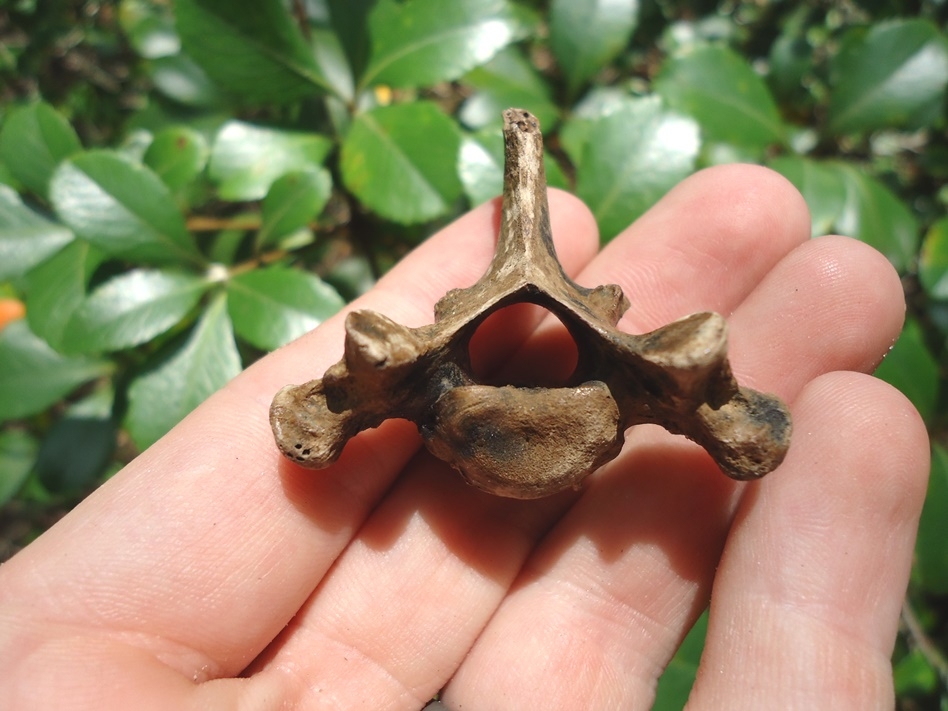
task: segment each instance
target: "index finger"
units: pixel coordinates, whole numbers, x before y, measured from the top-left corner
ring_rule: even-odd
[[[271,397],[282,385],[316,378],[342,354],[344,313],[309,334],[258,362],[201,406],[172,431],[0,570],[0,587],[12,613],[53,626],[78,624],[87,629],[128,634],[173,667],[206,678],[236,674],[256,656],[296,612],[419,444],[409,424],[395,420],[356,438],[329,472],[309,473],[279,457],[267,420]],[[364,297],[350,307],[375,309],[409,327],[432,321],[432,306],[449,288],[467,286],[479,279],[490,260],[498,227],[499,203],[484,204],[422,244]],[[574,273],[596,253],[596,225],[585,206],[564,192],[551,192],[551,217],[561,262]]]

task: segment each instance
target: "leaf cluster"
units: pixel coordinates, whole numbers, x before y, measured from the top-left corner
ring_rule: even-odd
[[[248,0],[123,0],[114,4],[73,0],[52,10],[39,0],[19,0],[0,12],[0,74],[10,79],[0,99],[0,300],[23,302],[26,316],[0,330],[0,504],[58,500],[88,489],[160,436],[252,360],[306,332],[365,289],[407,249],[456,215],[501,193],[503,156],[499,111],[511,105],[530,109],[544,125],[549,183],[579,194],[596,216],[603,242],[612,238],[680,180],[704,166],[741,160],[769,165],[795,183],[810,205],[813,234],[845,233],[877,247],[904,276],[912,309],[905,331],[878,373],[908,394],[930,424],[936,442],[930,494],[922,522],[904,635],[896,654],[896,681],[904,707],[948,702],[948,633],[948,451],[942,448],[946,418],[941,392],[948,320],[948,139],[945,132],[948,47],[942,3],[885,1],[671,3],[664,0]],[[702,647],[700,624],[661,684],[656,708],[681,708]],[[93,76],[88,60],[109,71],[90,94],[54,70],[64,55]]]

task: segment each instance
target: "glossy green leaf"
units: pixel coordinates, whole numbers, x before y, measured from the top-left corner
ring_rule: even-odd
[[[66,495],[86,491],[96,484],[104,475],[116,446],[117,427],[111,418],[68,415],[53,424],[44,438],[37,457],[35,471],[44,487],[50,492]]]
[[[350,66],[355,76],[361,76],[369,58],[371,44],[368,27],[368,15],[377,0],[327,0],[330,12],[332,26],[346,54]]]
[[[945,534],[945,523],[948,519],[948,451],[936,443],[932,450],[932,462],[927,494],[921,516],[915,550],[915,573],[926,593],[941,595],[948,594],[948,538]]]
[[[638,19],[639,0],[552,0],[549,13],[550,31],[550,45],[566,78],[569,91],[573,93],[611,61],[627,46]]]
[[[572,110],[570,120],[561,127],[559,134],[560,144],[574,166],[578,166],[582,160],[586,145],[590,140],[591,133],[597,122],[613,112],[623,110],[631,98],[629,92],[616,87],[593,87]]]
[[[906,323],[899,338],[876,371],[875,375],[896,387],[910,399],[923,418],[929,420],[935,411],[939,387],[939,369],[937,363],[925,343],[922,329],[917,321],[910,319]]]
[[[168,188],[150,169],[117,152],[101,150],[84,153],[64,162],[53,175],[50,188],[51,199],[58,216],[75,232],[111,255],[151,262],[185,262],[200,263],[202,259]]]
[[[556,124],[558,117],[558,111],[550,96],[550,88],[519,50],[509,46],[497,54],[490,62],[469,72],[463,79],[464,83],[476,88],[477,92],[465,101],[459,113],[460,121],[472,129],[502,125],[502,111],[510,107],[516,107],[528,110],[538,118],[545,132],[549,133]]]
[[[118,350],[141,344],[168,330],[180,321],[193,309],[208,286],[207,280],[194,274],[173,270],[135,269],[109,279],[91,292],[74,313],[63,334],[62,349],[68,353],[94,353]]]
[[[248,101],[263,103],[285,103],[309,96],[320,90],[332,90],[314,58],[312,51],[289,12],[287,4],[279,0],[255,0],[251,2],[233,2],[229,0],[176,0],[177,30],[185,50],[218,84]]]
[[[64,332],[74,313],[83,302],[86,294],[86,286],[95,270],[105,258],[102,252],[84,241],[76,240],[50,259],[40,265],[29,274],[29,287],[27,297],[27,316],[32,331],[57,350],[62,347]]]
[[[176,126],[158,132],[144,154],[143,161],[171,190],[179,190],[193,181],[203,170],[208,160],[209,152],[207,142],[201,134],[188,127]]]
[[[770,162],[769,166],[783,175],[801,192],[809,208],[811,220],[811,236],[816,237],[830,233],[842,211],[846,201],[846,190],[843,177],[833,164],[824,164],[810,159],[791,156],[777,158]]]
[[[680,711],[686,704],[695,680],[707,633],[708,621],[708,614],[706,611],[697,621],[683,641],[681,646],[666,668],[659,681],[652,711]]]
[[[146,0],[122,0],[119,11],[119,19],[124,33],[140,57],[148,59],[154,59],[174,55],[180,51],[180,40],[175,29],[171,6]]]
[[[948,78],[948,40],[930,20],[915,18],[880,22],[867,29],[851,30],[837,55],[832,61],[830,77],[829,128],[836,133],[872,130],[887,127],[915,128],[932,124],[941,115]]]
[[[763,152],[767,147],[783,140],[784,130],[776,105],[763,79],[756,74],[744,58],[726,47],[713,45],[694,45],[665,60],[653,88],[665,101],[668,107],[693,117],[700,124],[703,139],[714,142],[730,143]]]
[[[919,278],[925,290],[929,296],[935,299],[948,299],[948,218],[942,218],[931,226],[925,236],[919,258]]]
[[[224,299],[222,295],[213,300],[195,327],[182,342],[149,370],[133,380],[128,391],[129,408],[126,417],[126,426],[137,446],[143,449],[155,442],[203,401],[241,371],[241,365]]]
[[[186,106],[207,109],[227,104],[225,95],[211,79],[200,65],[184,53],[153,59],[147,66],[153,83],[158,91],[174,101]]]
[[[344,301],[333,288],[309,272],[277,266],[246,272],[228,281],[228,309],[237,335],[260,349],[273,350],[313,329],[344,306]]]
[[[426,221],[447,212],[453,202],[462,192],[456,169],[460,143],[460,133],[456,125],[433,104],[427,101],[378,108],[358,115],[351,128],[342,147],[341,168],[344,183],[365,205],[383,217],[404,224]]]
[[[643,213],[670,189],[693,171],[699,148],[698,127],[692,120],[667,111],[657,96],[638,99],[628,99],[621,108],[596,121],[591,133],[596,138],[587,142],[577,173],[577,193],[591,209],[597,220],[603,241],[611,239]]]
[[[473,68],[487,62],[501,49],[522,35],[523,30],[516,13],[506,0],[411,0],[405,3],[394,0],[380,0],[368,16],[372,46],[371,58],[362,80],[362,85],[382,84],[400,87],[419,87],[456,79]]]
[[[285,173],[318,168],[324,160],[332,147],[332,140],[319,134],[272,129],[238,121],[230,121],[221,128],[215,139],[212,150],[209,169],[210,178],[218,184],[219,192],[222,198],[236,201],[263,199],[275,180]]]
[[[837,164],[837,169],[842,172],[846,196],[846,200],[835,226],[837,232],[858,238],[874,247],[885,255],[899,271],[905,271],[912,262],[919,243],[919,226],[910,209],[882,183],[849,165]]]
[[[262,224],[257,237],[257,243],[260,247],[277,243],[280,239],[305,226],[319,214],[328,202],[332,188],[332,181],[329,172],[323,169],[286,173],[272,184],[262,204]]]
[[[22,487],[33,468],[39,447],[37,440],[27,432],[16,430],[0,431],[0,506],[4,505],[13,498]]]
[[[0,185],[0,282],[15,277],[21,276],[60,250],[74,239],[70,230],[59,224],[46,219],[23,204],[18,194],[9,187]]]
[[[25,320],[21,319],[8,324],[0,333],[0,420],[23,417],[40,412],[82,384],[112,371],[112,364],[107,361],[92,358],[63,356],[50,348],[48,344],[31,332]]]
[[[79,139],[67,120],[48,104],[38,103],[12,109],[7,115],[0,133],[0,158],[6,165],[9,171],[26,187],[37,194],[46,197],[48,193],[51,176],[60,162],[81,150]]]

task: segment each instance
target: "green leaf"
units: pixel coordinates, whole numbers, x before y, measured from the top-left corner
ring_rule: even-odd
[[[371,59],[362,80],[362,85],[383,84],[399,87],[419,87],[456,79],[473,68],[487,62],[501,49],[522,35],[523,30],[516,13],[506,0],[411,0],[405,3],[394,0],[380,0],[368,17],[372,46]]]
[[[914,649],[894,665],[893,674],[894,685],[898,698],[903,698],[911,694],[931,694],[937,690],[939,682],[938,675],[921,649]]]
[[[670,189],[693,171],[699,148],[698,127],[692,120],[666,111],[658,96],[645,98],[626,100],[621,108],[594,122],[577,173],[577,193],[591,209],[598,222],[603,241],[610,240],[643,213]]]
[[[68,353],[93,353],[118,350],[141,344],[168,330],[184,318],[194,307],[209,285],[206,279],[189,273],[167,270],[136,269],[112,278],[99,286],[86,298],[74,313],[63,334],[62,349]]]
[[[567,80],[568,91],[572,94],[610,62],[627,46],[638,19],[639,0],[552,0],[549,13],[550,31],[550,45]]]
[[[7,186],[0,185],[0,282],[22,275],[60,250],[73,240],[73,234],[65,227],[46,219],[25,206],[16,192]]]
[[[123,31],[138,55],[143,58],[152,59],[174,55],[180,51],[180,40],[175,30],[173,16],[170,6],[145,0],[122,0],[119,10],[119,19]]]
[[[144,154],[143,162],[172,190],[178,190],[189,184],[203,171],[208,159],[209,151],[206,140],[201,134],[189,128],[177,126],[163,130],[156,135]]]
[[[0,158],[6,165],[9,171],[26,187],[45,198],[48,194],[50,179],[57,165],[66,158],[81,150],[79,139],[67,120],[46,103],[38,103],[13,109],[8,114],[0,131]]]
[[[934,299],[948,299],[948,218],[943,218],[932,225],[925,236],[919,258],[919,277],[923,287],[930,297]]]
[[[923,331],[917,321],[910,319],[906,323],[899,338],[875,372],[876,376],[896,387],[909,398],[924,419],[929,420],[934,414],[938,397],[939,383],[939,371],[937,363],[925,344]]]
[[[111,417],[93,417],[68,415],[54,423],[44,438],[37,457],[35,469],[41,483],[50,492],[67,495],[85,491],[92,487],[105,473],[116,446],[117,427]]]
[[[776,158],[768,165],[783,175],[801,192],[809,208],[811,219],[811,235],[815,237],[827,234],[833,230],[834,226],[846,203],[846,191],[843,176],[832,164],[825,164],[809,159],[792,156]]]
[[[229,121],[221,129],[217,135],[212,148],[209,170],[210,177],[217,183],[222,199],[238,201],[262,199],[274,181],[285,173],[315,168],[321,165],[332,147],[332,140],[319,134],[288,131],[257,126],[239,121]]]
[[[708,614],[706,611],[696,622],[684,640],[681,646],[666,668],[658,683],[655,700],[651,711],[680,711],[686,704],[695,680],[707,633],[708,621]]]
[[[460,142],[460,133],[455,123],[430,102],[416,102],[377,108],[357,116],[342,147],[341,168],[343,182],[365,205],[383,217],[404,224],[422,222],[444,214],[462,191],[456,168]]]
[[[665,101],[670,108],[691,116],[700,123],[703,139],[714,142],[730,143],[753,149],[761,153],[769,146],[783,140],[784,130],[774,101],[763,79],[755,73],[744,58],[726,47],[713,45],[696,45],[687,47],[678,54],[666,60],[654,84],[654,89]]]
[[[346,54],[350,66],[355,76],[361,76],[368,60],[370,51],[370,40],[368,30],[368,15],[377,0],[327,0],[330,11],[332,26]]]
[[[915,255],[919,240],[919,226],[910,209],[882,183],[849,165],[839,164],[835,168],[842,172],[846,196],[846,200],[834,227],[841,234],[856,237],[872,246],[884,254],[900,272],[907,270]]]
[[[233,2],[229,0],[176,0],[177,26],[185,51],[221,86],[251,102],[285,104],[313,94],[320,90],[331,90],[310,49],[282,0],[255,0],[251,2]]]
[[[262,224],[257,236],[257,242],[260,247],[276,243],[282,238],[304,227],[320,213],[328,201],[332,191],[332,181],[329,172],[323,169],[286,173],[272,184],[262,204]]]
[[[50,188],[51,199],[58,216],[75,232],[111,255],[150,262],[188,262],[199,263],[203,261],[167,186],[148,168],[119,153],[103,150],[84,153],[62,163],[53,176]]]
[[[126,418],[126,426],[137,447],[144,449],[156,441],[203,401],[241,371],[241,363],[234,339],[232,326],[227,314],[224,295],[220,295],[213,300],[195,327],[183,342],[150,370],[135,379],[128,389],[129,407]]]
[[[948,593],[948,537],[945,533],[945,523],[948,519],[948,451],[936,443],[932,449],[932,462],[927,494],[921,516],[915,550],[915,572],[924,591],[930,594],[944,595]]]
[[[189,107],[212,108],[227,104],[225,95],[198,64],[188,56],[183,54],[177,54],[152,60],[147,66],[150,72],[152,82],[158,91],[174,101]]]
[[[915,128],[933,124],[941,114],[948,77],[948,40],[930,20],[916,18],[880,22],[867,29],[851,30],[837,56],[832,60],[830,77],[829,128],[836,133],[873,130],[886,127]]]
[[[61,348],[65,330],[74,313],[83,302],[86,294],[86,286],[96,268],[101,264],[105,257],[101,251],[81,240],[76,240],[31,272],[28,277],[29,287],[27,294],[27,317],[32,331],[55,349]]]
[[[344,306],[344,301],[333,288],[311,273],[279,266],[273,266],[248,272],[233,278],[228,283],[228,309],[237,335],[260,349],[273,350],[313,329]]]
[[[0,332],[0,420],[24,417],[40,412],[82,384],[111,372],[112,364],[107,361],[92,358],[63,356],[50,348],[46,343],[31,332],[25,320],[20,319],[11,323]]]
[[[550,96],[550,88],[517,48],[508,47],[497,54],[490,62],[469,72],[463,79],[464,83],[479,90],[464,102],[458,115],[463,124],[473,129],[502,125],[502,111],[510,107],[516,107],[528,110],[538,119],[547,133],[554,127],[558,119],[558,111]]]
[[[39,447],[37,440],[31,435],[26,432],[18,430],[7,430],[0,432],[0,506],[4,505],[12,499],[22,487],[33,468]]]

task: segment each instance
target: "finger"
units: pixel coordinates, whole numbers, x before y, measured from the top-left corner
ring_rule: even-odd
[[[705,603],[734,507],[736,487],[722,476],[704,452],[655,428],[639,428],[631,432],[624,455],[597,473],[578,504],[564,517],[529,562],[515,590],[494,617],[447,690],[448,702],[459,706],[492,693],[500,694],[514,706],[542,692],[549,708],[568,708],[585,699],[597,707],[648,706],[658,676]],[[849,239],[807,241],[781,261],[732,314],[733,353],[740,377],[792,399],[806,382],[825,370],[871,363],[892,343],[902,318],[901,287],[890,265],[877,253]],[[526,671],[522,659],[542,658],[544,663]],[[539,620],[557,620],[556,626],[542,626]]]
[[[0,569],[0,586],[5,600],[18,602],[18,611],[49,624],[79,622],[83,628],[121,631],[191,678],[201,679],[237,673],[274,637],[301,605],[418,445],[412,428],[395,421],[352,442],[335,468],[325,472],[305,472],[283,461],[274,445],[268,422],[269,401],[280,386],[317,377],[340,356],[343,342],[341,314],[320,328],[259,362],[193,413],[182,424],[94,494],[63,521]],[[487,267],[497,230],[498,206],[490,203],[464,217],[421,246],[354,307],[376,309],[410,326],[432,319],[432,305],[447,287],[471,285]],[[576,270],[596,251],[596,231],[589,213],[576,199],[558,191],[552,194],[551,214],[565,268]],[[35,590],[53,590],[55,594],[36,597]]]
[[[339,560],[327,580],[265,660],[266,671],[320,680],[319,688],[332,688],[341,707],[391,697],[407,699],[406,707],[434,691],[450,675],[509,588],[530,548],[559,514],[570,497],[536,502],[511,502],[479,495],[460,484],[459,478],[442,465],[423,457],[410,469]],[[654,209],[660,214],[645,221],[643,231],[629,230],[594,265],[616,262],[615,254],[634,261],[636,252],[624,242],[640,243],[647,254],[661,253],[668,273],[693,269],[691,251],[658,246],[667,236],[651,232],[657,224],[664,224],[669,241],[680,239],[686,234],[707,263],[706,275],[715,305],[742,298],[755,278],[734,277],[721,298],[718,277],[737,270],[728,261],[730,253],[750,274],[763,274],[789,250],[808,236],[808,219],[793,217],[775,225],[772,202],[781,203],[790,212],[804,210],[798,194],[783,180],[766,171],[751,169],[714,171],[694,177]],[[694,208],[706,208],[705,191],[717,191],[716,211],[730,210],[722,183],[735,183],[757,192],[761,216],[758,224],[748,208],[739,227],[715,215],[694,225]],[[661,302],[671,313],[701,303],[699,284],[686,293],[669,291]],[[614,280],[609,270],[596,265],[594,275],[584,272],[579,278],[585,285]],[[766,246],[759,246],[754,236],[763,230],[769,234]],[[379,530],[388,531],[389,546],[378,546]],[[439,522],[447,516],[464,522],[450,528]],[[660,217],[667,210],[684,223],[676,228],[674,219]],[[476,561],[490,560],[487,570]]]
[[[779,475],[759,482],[742,501],[714,586],[707,640],[689,709],[827,708],[844,709],[889,709],[894,703],[890,660],[911,563],[916,528],[926,489],[929,450],[926,429],[914,409],[899,392],[872,378],[850,373],[833,373],[811,382],[795,405],[796,440]]]

